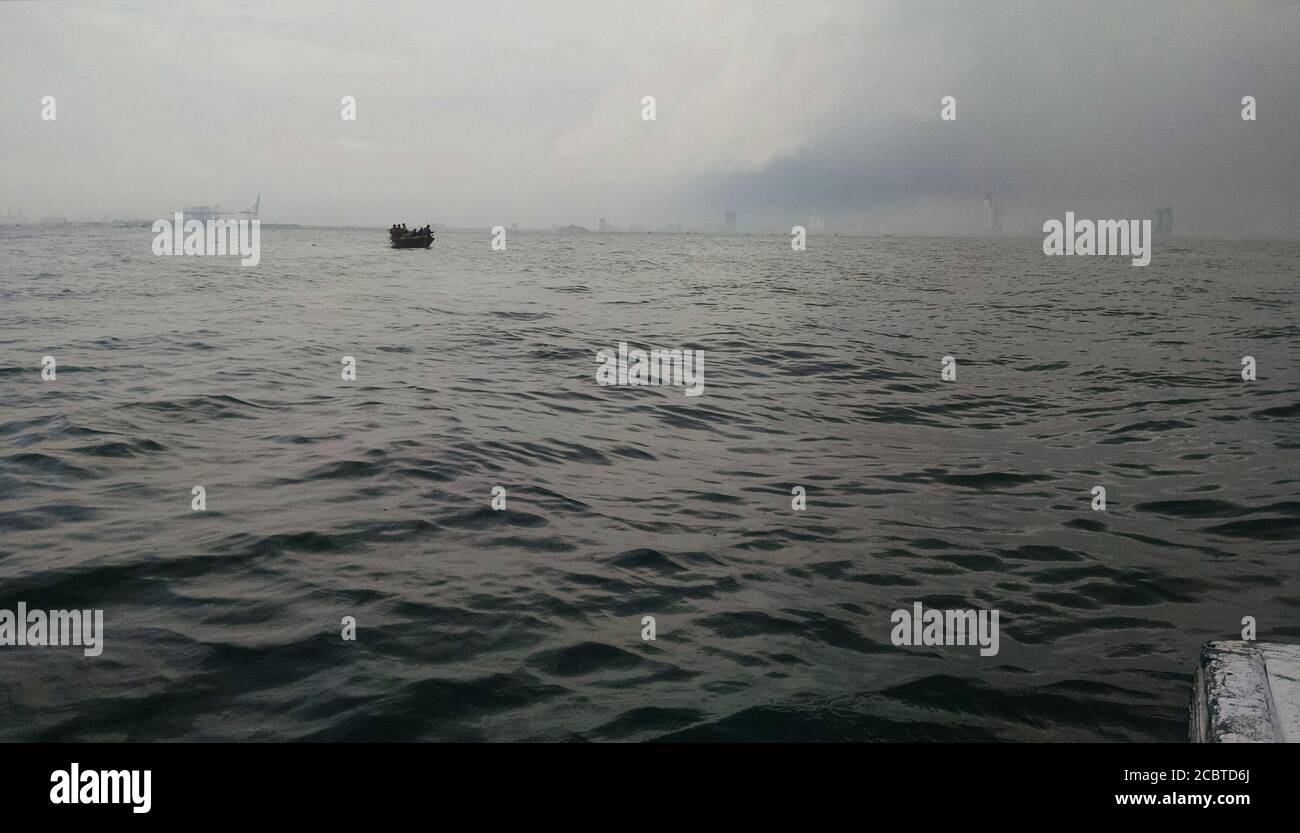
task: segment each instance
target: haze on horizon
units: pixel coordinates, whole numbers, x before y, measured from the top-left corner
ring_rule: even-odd
[[[156,218],[194,203],[243,208],[261,193],[264,221],[382,226],[397,221],[473,226],[579,224],[720,224],[724,210],[737,210],[741,230],[788,227],[818,214],[836,227],[911,233],[980,231],[985,191],[1003,206],[1008,233],[1030,233],[1067,210],[1098,218],[1152,217],[1157,206],[1174,205],[1177,233],[1219,237],[1300,237],[1300,1],[1093,3],[1071,5],[1018,0],[980,2],[635,2],[479,3],[141,2],[0,3],[0,211]],[[956,96],[957,121],[940,120],[940,98]],[[656,96],[657,121],[641,121],[641,98]],[[57,122],[40,120],[41,98],[57,99]],[[357,97],[357,121],[339,118],[344,95]],[[1241,98],[1257,99],[1258,120],[1241,120]]]

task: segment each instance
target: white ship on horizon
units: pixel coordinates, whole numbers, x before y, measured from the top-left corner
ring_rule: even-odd
[[[260,220],[260,194],[258,194],[255,203],[251,207],[241,210],[225,210],[218,206],[190,206],[183,209],[184,219],[189,220],[197,220],[205,223],[211,220]]]

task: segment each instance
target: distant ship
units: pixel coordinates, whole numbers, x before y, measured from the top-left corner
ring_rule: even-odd
[[[260,210],[260,194],[258,194],[254,205],[247,209],[235,211],[224,210],[218,206],[190,206],[183,209],[184,216],[187,221],[191,219],[206,223],[211,220],[259,220]]]

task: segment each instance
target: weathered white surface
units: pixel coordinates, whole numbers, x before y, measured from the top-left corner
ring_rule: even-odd
[[[1284,742],[1300,742],[1300,646],[1266,643],[1259,647],[1264,656],[1276,719]]]
[[[1191,740],[1198,742],[1300,742],[1300,645],[1238,641],[1210,642],[1203,646],[1195,679],[1190,731]]]

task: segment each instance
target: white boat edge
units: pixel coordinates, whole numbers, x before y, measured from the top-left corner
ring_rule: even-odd
[[[1300,645],[1238,641],[1211,641],[1202,647],[1195,676],[1189,733],[1190,741],[1209,743],[1253,743],[1300,742]]]

